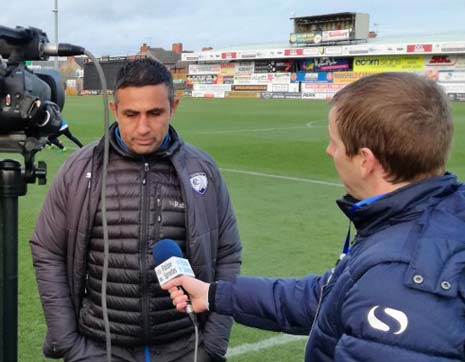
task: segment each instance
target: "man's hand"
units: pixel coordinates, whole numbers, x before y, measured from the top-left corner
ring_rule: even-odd
[[[173,303],[178,311],[185,312],[185,307],[186,309],[188,299],[190,299],[194,312],[197,313],[203,312],[207,310],[209,284],[191,277],[185,276],[180,277],[172,280],[162,286],[161,288],[169,291]],[[184,292],[185,290],[189,295],[188,297]]]

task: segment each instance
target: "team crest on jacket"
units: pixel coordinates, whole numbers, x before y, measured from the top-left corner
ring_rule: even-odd
[[[204,195],[207,190],[208,182],[208,181],[207,177],[205,173],[196,173],[190,176],[190,182],[193,189],[193,190],[201,195]]]

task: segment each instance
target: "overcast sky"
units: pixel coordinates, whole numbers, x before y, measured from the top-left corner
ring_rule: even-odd
[[[97,56],[108,55],[113,56],[135,54],[144,41],[153,47],[171,48],[171,43],[182,42],[185,50],[199,50],[206,45],[215,48],[225,48],[233,46],[269,43],[286,43],[293,28],[289,17],[315,15],[339,12],[364,12],[370,14],[370,28],[377,31],[381,36],[405,33],[430,33],[465,32],[465,0],[305,0],[177,0],[169,1],[147,0],[58,0],[59,26],[59,41],[71,43],[85,47]],[[26,27],[31,26],[42,28],[53,43],[55,38],[53,9],[56,0],[1,0],[9,5],[3,6],[0,15],[0,25],[14,27],[18,25]]]

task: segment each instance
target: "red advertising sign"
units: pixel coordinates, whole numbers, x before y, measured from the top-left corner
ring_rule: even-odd
[[[411,44],[407,45],[407,53],[417,53],[432,52],[432,44]]]
[[[453,60],[452,61],[449,55],[434,55],[436,56],[431,56],[431,59],[426,63],[427,65],[436,66],[442,66],[446,65],[447,66],[454,65],[455,63],[455,59]]]
[[[224,59],[236,59],[237,57],[237,53],[235,52],[224,52],[226,53],[221,53],[221,58]]]
[[[301,48],[298,48],[294,49],[285,49],[284,54],[286,56],[299,56],[303,55],[303,49]]]

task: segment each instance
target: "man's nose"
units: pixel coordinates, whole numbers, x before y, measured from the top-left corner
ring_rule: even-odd
[[[145,134],[149,132],[150,130],[149,120],[147,116],[145,115],[141,115],[139,119],[138,118],[137,131],[140,134]]]

